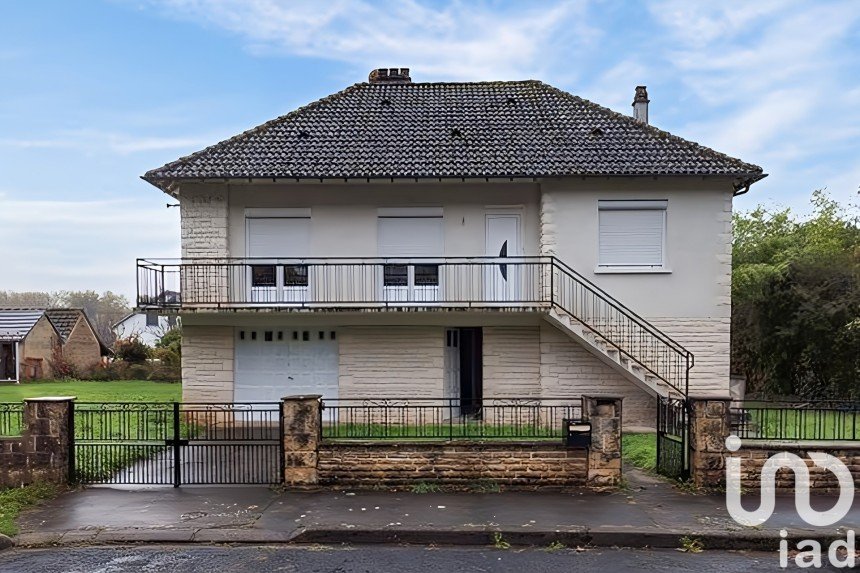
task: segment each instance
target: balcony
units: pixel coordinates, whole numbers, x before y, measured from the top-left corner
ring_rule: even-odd
[[[468,258],[315,258],[292,259],[282,258],[241,258],[170,260],[137,259],[137,307],[142,310],[314,309],[323,310],[422,308],[468,308],[545,307],[551,302],[552,259],[547,257],[472,257]]]

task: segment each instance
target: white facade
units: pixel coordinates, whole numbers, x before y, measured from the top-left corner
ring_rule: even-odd
[[[175,316],[161,316],[144,313],[133,313],[116,323],[113,327],[113,331],[117,339],[125,339],[135,337],[148,346],[153,347],[161,338],[166,333],[171,329],[176,326],[177,321]]]
[[[575,178],[549,181],[415,182],[184,184],[178,193],[182,209],[183,257],[414,257],[555,256],[696,355],[696,365],[690,373],[690,395],[728,395],[732,185],[728,179],[673,178]],[[446,391],[446,329],[482,327],[483,335],[482,369],[484,396],[624,395],[626,422],[647,425],[653,413],[653,398],[543,318],[542,313],[438,308],[408,312],[374,312],[347,308],[310,311],[235,309],[218,311],[184,312],[183,382],[186,401],[275,399],[282,395],[313,392],[332,397],[412,396],[439,397]],[[436,300],[445,276],[422,277],[419,267],[392,270],[384,300]],[[278,267],[271,276],[257,277],[253,296],[297,303],[308,299],[305,270]],[[644,216],[613,216],[601,223],[600,212],[608,203],[650,211]],[[510,292],[484,284],[483,289],[505,300],[527,300],[528,291]],[[626,259],[625,245],[644,245]],[[526,282],[506,275],[506,288]],[[627,237],[622,226],[629,220],[634,231]],[[523,272],[512,265],[506,272]],[[306,331],[312,340],[300,340]]]

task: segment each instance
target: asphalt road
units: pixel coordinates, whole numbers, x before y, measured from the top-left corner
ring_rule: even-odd
[[[781,571],[776,553],[707,552],[691,554],[668,550],[591,549],[580,552],[569,549],[550,551],[538,549],[436,548],[393,546],[317,547],[221,547],[185,546],[94,547],[43,549],[16,549],[0,553],[0,573],[112,573],[135,572],[224,573],[231,572],[372,573],[389,572],[404,573],[433,571],[446,572],[510,572],[514,573],[635,571],[658,572],[754,572]]]

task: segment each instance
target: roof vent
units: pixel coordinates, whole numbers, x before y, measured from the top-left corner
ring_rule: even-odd
[[[371,83],[411,83],[410,71],[409,68],[380,68],[371,71],[367,80]]]
[[[637,86],[635,89],[635,93],[634,100],[632,104],[633,108],[633,116],[635,120],[648,125],[648,107],[649,101],[646,86]]]

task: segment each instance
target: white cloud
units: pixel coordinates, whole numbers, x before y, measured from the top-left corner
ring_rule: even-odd
[[[166,209],[161,198],[95,201],[31,200],[9,199],[10,196],[23,196],[22,191],[0,192],[0,244],[4,244],[4,267],[16,271],[3,274],[2,290],[113,290],[131,298],[135,291],[135,259],[142,256],[165,257],[178,257],[178,209]]]
[[[338,1],[327,3],[305,0],[282,2],[275,0],[151,0],[169,16],[193,21],[225,30],[242,38],[253,52],[315,57],[344,62],[361,68],[365,73],[374,67],[409,66],[425,79],[463,80],[488,79],[514,79],[550,71],[554,64],[570,58],[572,45],[587,46],[600,35],[585,23],[586,0],[564,0],[553,3],[519,4],[504,9],[497,3],[455,2],[437,7],[412,0],[386,0],[378,2]],[[560,41],[566,42],[564,50],[552,50]]]
[[[76,150],[87,153],[106,152],[122,155],[127,155],[142,152],[174,150],[193,150],[212,142],[211,138],[176,136],[140,136],[87,129],[62,131],[46,137],[32,138],[0,138],[0,147],[24,149],[61,149]]]

